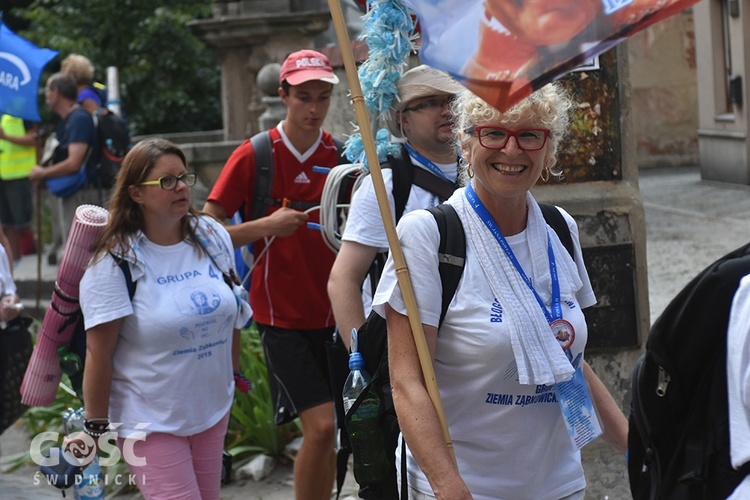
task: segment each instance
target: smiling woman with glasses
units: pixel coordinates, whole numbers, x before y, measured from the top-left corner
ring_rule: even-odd
[[[248,320],[251,314],[244,289],[233,281],[234,273],[232,240],[223,225],[211,216],[200,214],[191,206],[190,187],[196,183],[196,174],[187,171],[187,160],[178,146],[161,138],[138,142],[124,159],[109,204],[110,217],[80,284],[80,302],[86,329],[87,352],[83,378],[83,394],[85,401],[85,432],[96,438],[107,432],[109,422],[119,423],[115,431],[119,448],[131,447],[123,456],[143,457],[139,462],[127,463],[145,499],[184,498],[219,499],[223,448],[239,367],[239,330]],[[134,293],[129,290],[126,275],[134,282]],[[141,423],[149,423],[144,432]]]
[[[438,264],[441,260],[441,237],[433,215],[421,209],[402,216],[397,228],[433,365],[456,458],[451,455],[427,392],[393,260],[388,258],[372,303],[374,311],[387,319],[390,378],[394,404],[406,445],[410,498],[426,498],[474,499],[507,498],[583,500],[586,483],[578,448],[582,441],[573,442],[568,431],[585,427],[591,440],[599,434],[622,453],[626,452],[628,423],[612,397],[584,360],[588,331],[582,309],[597,302],[583,260],[576,222],[568,213],[555,206],[548,207],[550,220],[554,212],[560,234],[570,233],[570,253],[547,222],[530,189],[554,167],[558,144],[565,136],[572,103],[562,87],[552,83],[502,113],[469,91],[462,92],[453,104],[454,127],[470,182],[447,200],[443,209],[455,212],[465,233],[466,250],[462,275],[446,311],[441,311],[443,287]],[[589,396],[598,410],[576,398]]]

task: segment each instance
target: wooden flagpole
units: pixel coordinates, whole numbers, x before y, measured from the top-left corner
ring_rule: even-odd
[[[382,175],[372,130],[357,71],[357,67],[339,0],[328,0],[330,10],[344,64],[352,98],[352,102],[359,127],[377,199],[389,244],[391,256],[394,262],[397,278],[405,303],[427,390],[436,411],[446,443],[455,461],[455,455],[448,429],[431,359],[404,256],[399,242]]]

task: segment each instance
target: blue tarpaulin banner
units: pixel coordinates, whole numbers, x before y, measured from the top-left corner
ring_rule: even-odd
[[[14,33],[0,20],[0,114],[7,114],[27,120],[37,122],[41,121],[38,108],[38,92],[40,75],[45,65],[58,54],[58,51],[38,47]]]

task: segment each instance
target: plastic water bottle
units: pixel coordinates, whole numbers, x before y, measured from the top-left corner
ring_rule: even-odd
[[[349,364],[350,372],[345,383],[342,395],[344,409],[346,414],[345,425],[349,435],[354,457],[354,474],[359,484],[368,484],[383,480],[388,476],[390,464],[385,447],[385,441],[378,419],[381,401],[375,391],[369,390],[351,414],[349,412],[371,379],[370,375],[365,369],[365,363],[362,354],[357,351],[357,342],[356,329],[352,329],[352,351],[349,358]]]
[[[357,333],[356,329],[352,329],[351,336],[351,347],[352,351],[349,356],[349,363],[350,372],[344,385],[343,394],[342,392],[344,410],[346,414],[367,385],[371,380],[370,374],[366,371],[364,358],[358,350],[358,346]]]
[[[69,435],[75,432],[83,431],[84,415],[84,408],[82,407],[77,409],[69,408],[64,412],[62,418],[63,428],[66,435]]]
[[[76,478],[76,482],[73,488],[74,498],[77,500],[103,500],[105,497],[105,488],[103,472],[99,462],[98,456],[94,456],[92,461],[81,473],[82,478]]]

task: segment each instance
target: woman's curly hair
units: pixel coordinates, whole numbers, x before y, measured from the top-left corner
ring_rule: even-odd
[[[466,146],[472,137],[465,132],[469,127],[490,123],[512,124],[529,118],[535,125],[551,130],[549,141],[553,144],[552,158],[556,158],[557,148],[567,134],[570,120],[570,112],[574,103],[560,83],[551,83],[534,92],[505,112],[501,112],[468,90],[463,91],[452,103],[452,110],[454,118],[454,133],[460,146]],[[551,173],[558,177],[562,177],[562,170],[550,167]]]

